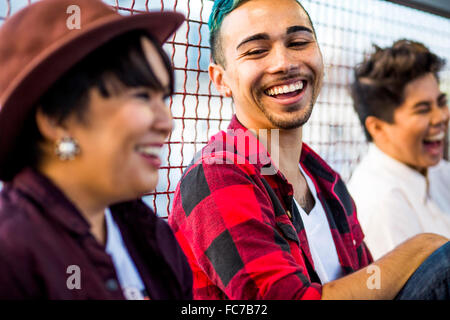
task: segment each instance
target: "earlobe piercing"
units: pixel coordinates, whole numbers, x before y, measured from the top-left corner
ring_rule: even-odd
[[[73,160],[80,152],[80,148],[78,142],[73,138],[69,136],[64,136],[64,137],[56,142],[55,151],[56,154],[60,160],[64,161],[69,160]]]
[[[224,89],[225,95],[227,97],[231,97],[231,90],[227,87],[225,87],[225,91]]]

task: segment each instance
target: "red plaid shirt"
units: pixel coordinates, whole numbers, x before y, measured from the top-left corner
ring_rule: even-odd
[[[174,204],[169,222],[188,259],[194,275],[194,299],[321,299],[321,284],[315,270],[304,227],[296,206],[293,202],[293,187],[277,169],[272,175],[262,175],[260,170],[272,165],[271,159],[262,144],[233,117],[227,132],[220,132],[211,139],[207,146],[200,151],[185,171],[175,191]],[[357,219],[355,205],[341,178],[315,153],[304,143],[299,164],[313,181],[330,226],[340,263],[345,274],[349,274],[369,264],[373,259],[363,241],[363,233]],[[288,216],[287,211],[291,212],[292,220]]]

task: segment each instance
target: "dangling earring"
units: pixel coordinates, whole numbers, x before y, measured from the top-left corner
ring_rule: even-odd
[[[70,136],[66,136],[56,142],[55,152],[59,159],[63,161],[68,160],[72,160],[76,157],[75,156],[79,154],[80,150],[79,146],[76,140]]]

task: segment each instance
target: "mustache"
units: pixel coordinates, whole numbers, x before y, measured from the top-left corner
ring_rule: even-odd
[[[297,72],[289,72],[281,76],[274,78],[267,82],[268,83],[262,87],[266,88],[270,87],[271,83],[275,83],[288,81],[297,79],[302,78],[300,79],[305,79],[312,84],[315,78],[311,73]]]

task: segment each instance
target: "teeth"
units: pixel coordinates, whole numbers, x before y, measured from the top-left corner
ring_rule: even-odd
[[[153,146],[138,146],[136,149],[136,151],[142,154],[150,156],[154,156],[159,157],[161,152],[161,147]]]
[[[446,133],[442,132],[438,134],[424,139],[425,141],[430,142],[440,141],[444,139],[445,138],[445,134]]]
[[[266,90],[266,93],[271,96],[282,94],[290,93],[295,91],[303,89],[303,81],[298,81],[298,82],[288,85],[279,86],[270,88],[271,89]]]

